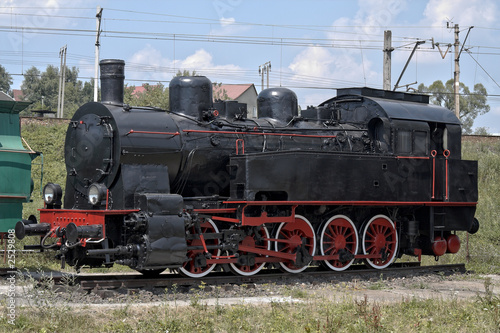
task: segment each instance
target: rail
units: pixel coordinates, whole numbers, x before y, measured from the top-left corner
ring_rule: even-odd
[[[136,273],[115,275],[111,274],[86,274],[74,275],[57,272],[43,273],[24,273],[37,280],[41,281],[50,276],[56,285],[61,285],[68,281],[73,281],[85,290],[100,289],[135,288],[166,288],[174,285],[185,286],[198,286],[202,282],[207,285],[241,284],[252,283],[288,283],[292,280],[308,281],[312,279],[321,279],[328,281],[339,279],[379,279],[382,273],[384,278],[434,274],[443,274],[466,273],[465,264],[458,264],[423,266],[419,266],[420,262],[410,262],[406,263],[397,263],[390,267],[382,270],[369,269],[362,265],[354,265],[348,271],[336,272],[329,270],[321,270],[317,267],[311,267],[299,274],[291,274],[272,269],[263,270],[260,274],[249,276],[240,276],[224,273],[212,273],[200,279],[182,277],[178,274],[164,273],[152,278]]]

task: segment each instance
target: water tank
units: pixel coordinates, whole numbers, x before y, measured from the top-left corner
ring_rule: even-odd
[[[257,101],[257,108],[258,118],[273,118],[285,122],[289,122],[294,116],[298,116],[298,102],[296,94],[292,90],[285,88],[271,88],[263,90],[258,96]]]
[[[212,106],[212,84],[210,80],[204,76],[177,76],[170,81],[169,88],[169,110],[198,118],[202,118],[202,112],[211,108]]]

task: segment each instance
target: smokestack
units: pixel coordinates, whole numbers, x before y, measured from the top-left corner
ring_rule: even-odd
[[[100,78],[101,82],[101,102],[104,103],[117,104],[122,105],[124,96],[124,77],[125,79],[124,70],[125,64],[124,60],[114,59],[106,59],[100,61],[100,68],[101,74]]]

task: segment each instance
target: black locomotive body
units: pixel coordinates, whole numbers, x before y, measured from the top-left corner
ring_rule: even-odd
[[[477,232],[479,225],[474,217],[477,200],[477,162],[461,160],[461,124],[450,110],[429,104],[428,96],[363,88],[339,89],[338,96],[299,113],[296,95],[286,88],[265,89],[258,96],[258,119],[247,119],[246,105],[233,101],[212,101],[212,84],[206,77],[175,77],[170,84],[170,110],[128,106],[123,103],[124,61],[104,59],[101,63],[102,103],[86,103],[75,114],[68,128],[65,146],[67,178],[63,203],[61,187],[56,184],[48,184],[44,191],[45,208],[40,210],[40,224],[26,226],[20,221],[16,227],[17,236],[43,235],[41,246],[55,248],[62,262],[79,267],[123,264],[143,272],[159,272],[167,268],[178,268],[181,273],[193,277],[205,276],[219,264],[241,275],[253,275],[271,262],[292,273],[302,272],[311,262],[321,262],[333,270],[343,270],[361,259],[376,269],[386,268],[401,254],[438,256],[457,252],[461,246],[456,231]],[[57,238],[57,242],[47,246],[47,238]]]

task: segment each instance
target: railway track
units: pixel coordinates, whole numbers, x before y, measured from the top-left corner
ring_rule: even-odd
[[[119,275],[107,274],[89,274],[71,275],[56,272],[40,274],[35,272],[30,276],[40,281],[51,278],[56,286],[70,283],[78,285],[84,290],[103,289],[116,289],[120,288],[135,289],[168,288],[175,285],[179,286],[196,287],[202,284],[207,285],[247,284],[252,283],[258,284],[267,283],[288,283],[298,281],[307,282],[318,281],[325,282],[341,280],[363,280],[393,277],[405,277],[418,275],[466,273],[465,264],[425,266],[419,266],[417,262],[396,264],[382,271],[365,268],[364,266],[354,267],[348,271],[334,272],[313,267],[297,275],[284,273],[278,270],[270,269],[253,276],[237,276],[224,273],[212,273],[200,279],[186,278],[174,273],[165,273],[153,278],[149,278],[139,274],[123,274]]]

